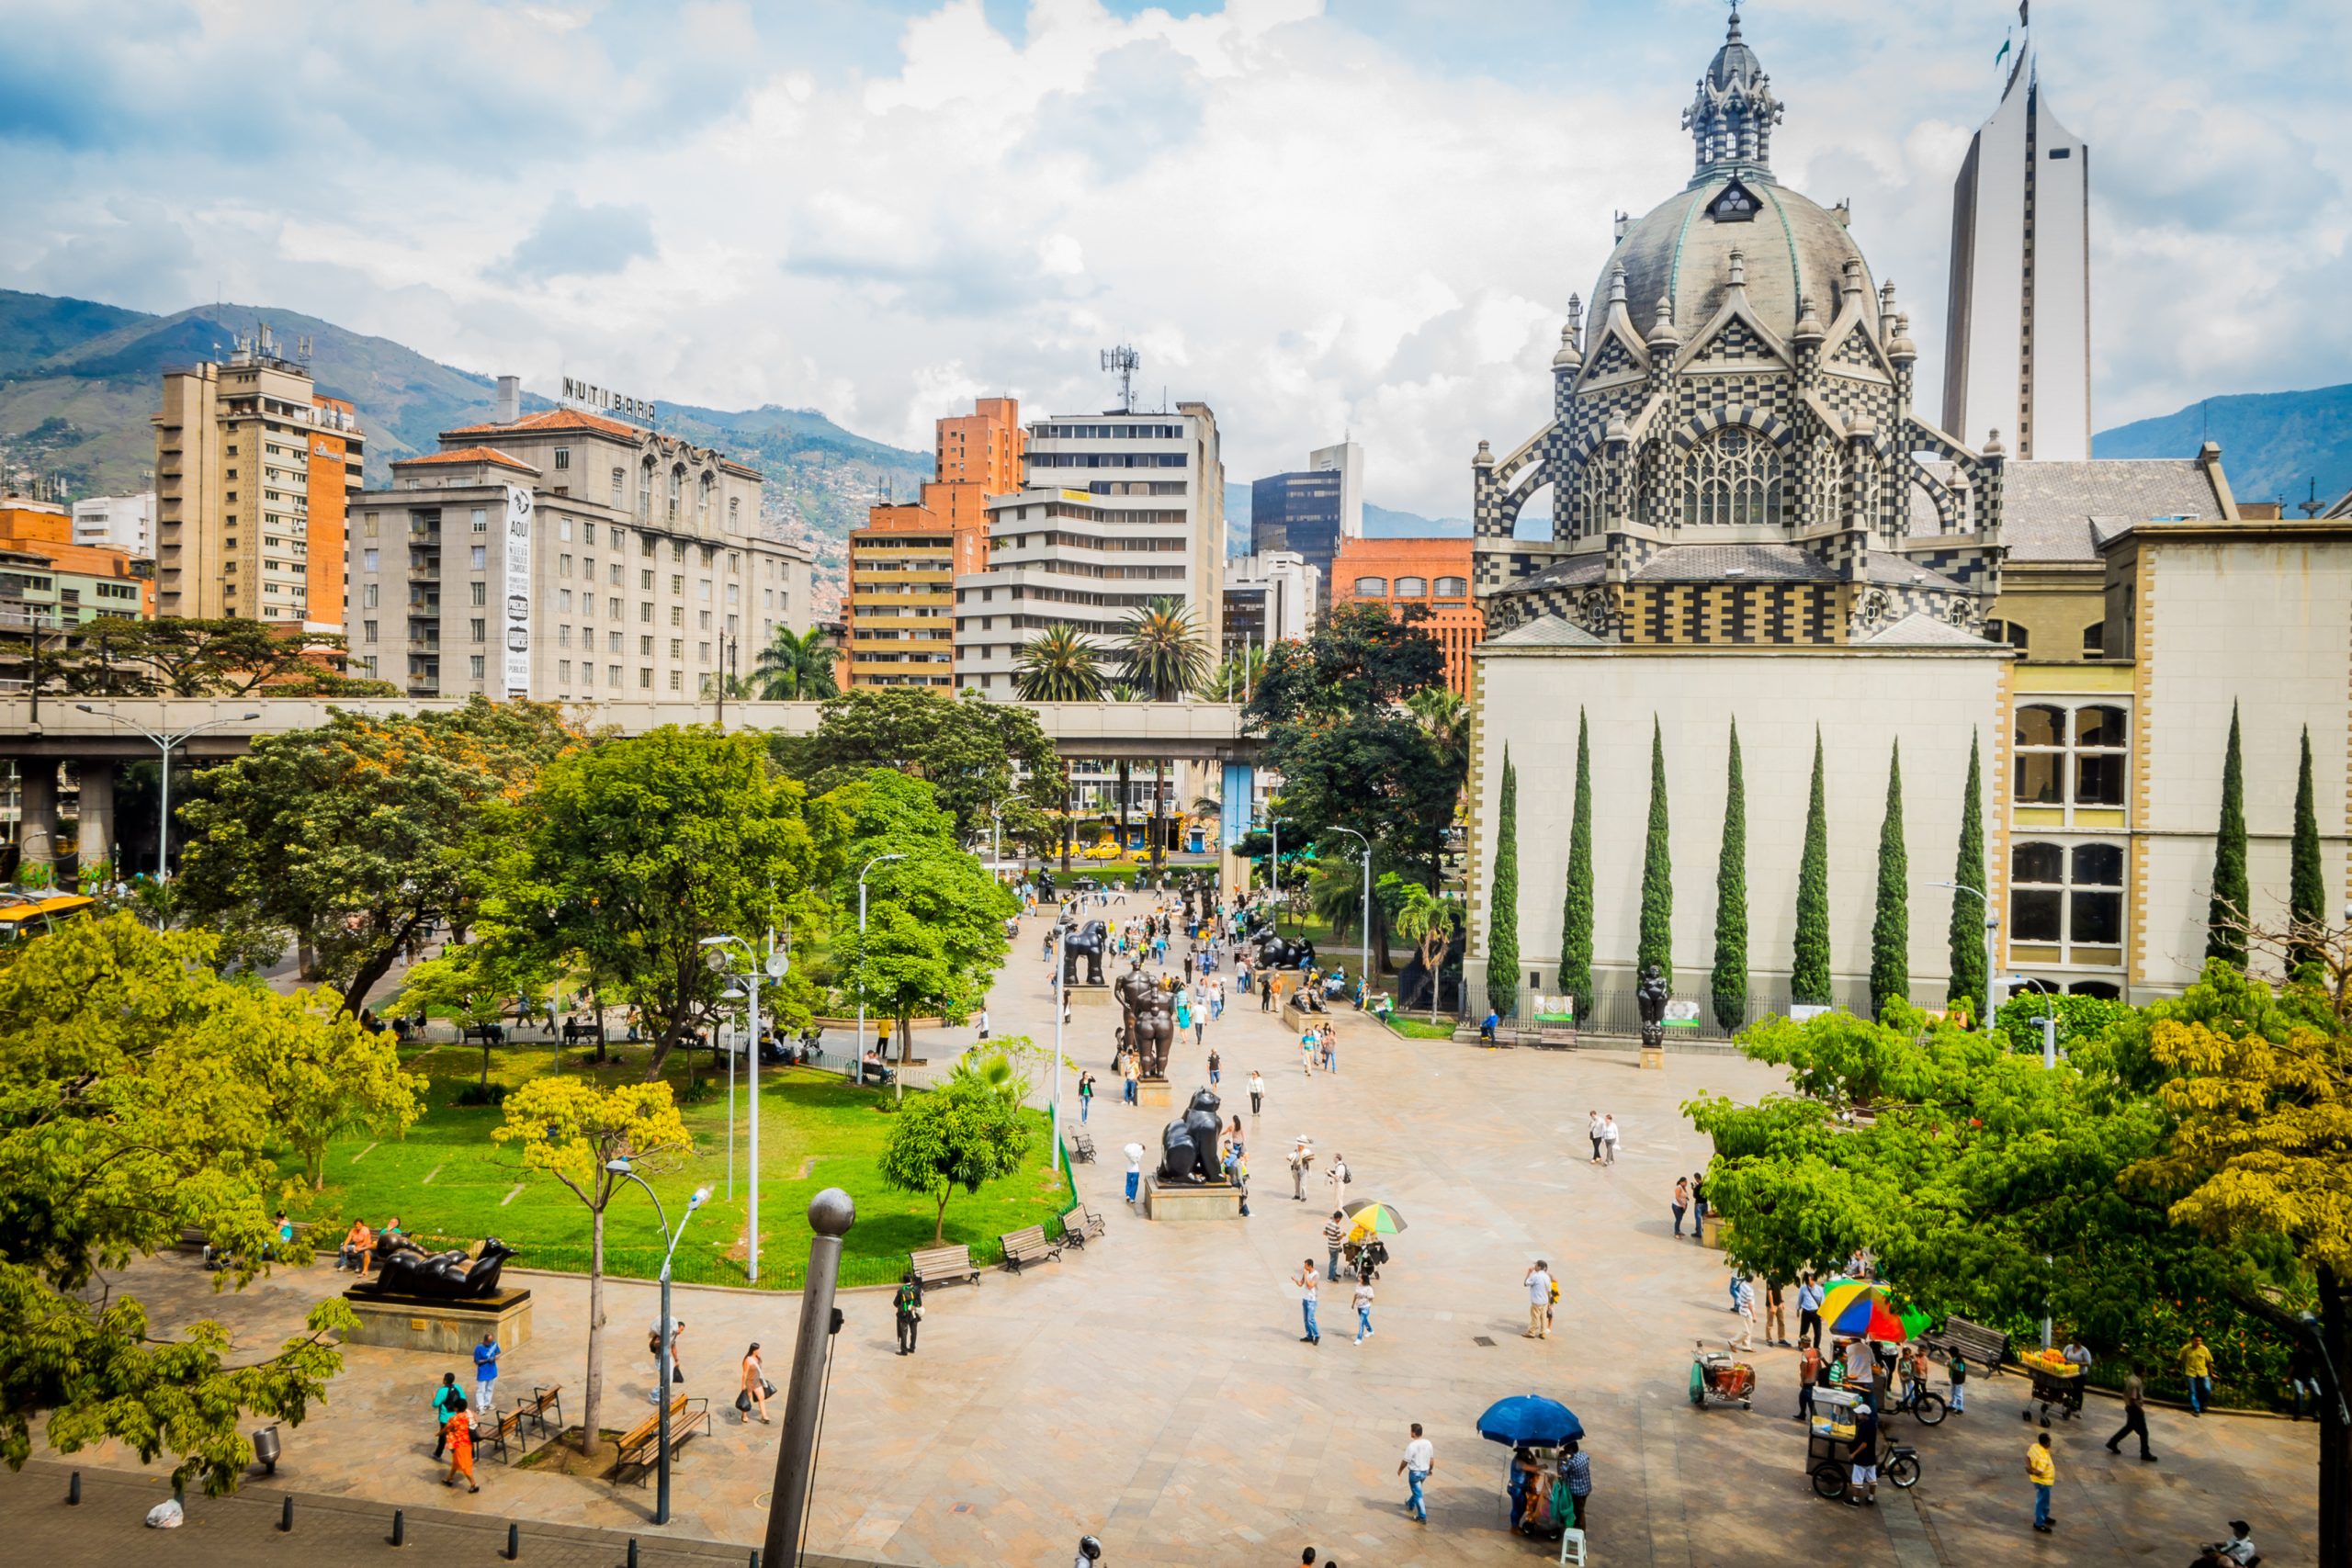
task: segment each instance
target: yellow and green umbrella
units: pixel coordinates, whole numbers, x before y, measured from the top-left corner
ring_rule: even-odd
[[[1408,1227],[1400,1213],[1388,1203],[1368,1201],[1345,1205],[1343,1211],[1352,1221],[1348,1239],[1361,1241],[1372,1235],[1400,1233]]]

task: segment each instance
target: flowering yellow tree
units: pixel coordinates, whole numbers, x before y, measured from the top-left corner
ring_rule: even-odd
[[[589,1209],[593,1216],[587,1365],[583,1382],[582,1452],[594,1453],[598,1441],[602,1378],[605,1214],[625,1178],[608,1167],[623,1159],[640,1176],[674,1169],[692,1150],[692,1140],[664,1080],[603,1089],[581,1078],[558,1076],[533,1079],[504,1100],[504,1122],[491,1134],[496,1142],[519,1144],[526,1169],[553,1176]]]

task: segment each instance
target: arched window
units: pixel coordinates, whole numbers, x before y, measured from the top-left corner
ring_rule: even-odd
[[[683,502],[685,470],[681,464],[672,469],[669,480],[667,513],[669,520],[675,521],[680,517]]]
[[[2109,808],[2124,806],[2128,766],[2129,715],[2122,706],[2088,704],[2071,710],[2052,705],[2036,704],[2017,710],[2014,803],[2018,805]]]
[[[700,476],[697,492],[696,510],[698,525],[707,525],[714,484],[713,476],[707,471]]]
[[[1781,456],[1769,441],[1740,426],[1724,426],[1694,446],[1685,460],[1682,522],[1687,525],[1780,525],[1783,515],[1783,485]]]
[[[1418,599],[1427,596],[1427,581],[1421,577],[1409,575],[1397,578],[1395,583],[1395,597]]]
[[[2085,659],[2102,659],[2104,652],[2104,621],[2091,623],[2085,626],[2082,633],[2082,652]]]
[[[2012,850],[2010,908],[2012,943],[2045,951],[2016,954],[2021,962],[2120,965],[2122,958],[2125,854],[2120,845],[2103,842],[2075,843],[2023,842]]]
[[[640,524],[650,520],[650,511],[654,484],[655,465],[652,457],[647,457],[640,465],[637,501],[637,515]]]
[[[1354,581],[1353,592],[1359,597],[1381,597],[1385,595],[1387,589],[1386,579],[1376,576],[1361,576]]]
[[[1433,596],[1441,599],[1451,598],[1463,598],[1467,596],[1468,587],[1465,578],[1451,576],[1443,576],[1435,580]]]

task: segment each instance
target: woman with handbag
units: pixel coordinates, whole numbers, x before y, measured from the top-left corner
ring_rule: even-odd
[[[909,1278],[899,1286],[894,1299],[899,1355],[912,1355],[916,1348],[919,1324],[922,1314],[922,1289],[919,1280]]]
[[[774,1393],[773,1386],[764,1379],[759,1342],[752,1342],[741,1363],[741,1387],[736,1401],[740,1423],[748,1424],[754,1411],[762,1424],[772,1424],[766,1410],[766,1401]]]

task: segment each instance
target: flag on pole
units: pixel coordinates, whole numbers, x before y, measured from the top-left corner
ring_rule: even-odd
[[[2002,64],[2010,51],[2013,39],[2006,37],[2004,43],[1996,53],[1996,68]]]

